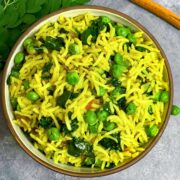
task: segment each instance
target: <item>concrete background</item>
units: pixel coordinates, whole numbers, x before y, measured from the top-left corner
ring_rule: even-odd
[[[180,180],[180,122],[179,117],[171,117],[168,125],[162,137],[158,143],[146,157],[131,167],[121,172],[108,176],[99,178],[95,178],[95,180],[106,180],[110,179],[115,180]],[[169,60],[173,74],[174,82],[174,104],[180,105],[180,76],[179,72],[180,68],[180,31],[168,24],[152,14],[142,9],[126,0],[92,0],[91,4],[104,6],[116,9],[134,18],[144,25],[158,40],[165,52]],[[5,120],[2,115],[1,105],[0,107],[0,180],[57,180],[78,180],[81,178],[75,178],[59,174],[48,169],[42,166],[30,158],[17,144],[11,135],[7,127]],[[180,15],[180,0],[155,0],[158,2]]]

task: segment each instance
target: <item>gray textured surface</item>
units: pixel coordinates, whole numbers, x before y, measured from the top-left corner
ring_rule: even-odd
[[[158,143],[148,155],[138,163],[127,169],[119,173],[113,175],[100,178],[94,178],[99,180],[101,179],[106,180],[110,179],[117,180],[156,180],[180,180],[180,122],[179,117],[171,117],[168,125],[162,137]],[[165,52],[169,60],[172,69],[175,87],[175,94],[174,103],[180,105],[180,77],[179,73],[180,67],[180,32],[165,22],[148,12],[130,3],[126,0],[93,0],[92,4],[114,8],[129,15],[144,25],[158,40]],[[56,179],[71,180],[77,180],[80,178],[73,178],[56,173],[40,165],[29,157],[17,144],[9,132],[2,114],[0,105],[0,180],[42,180]],[[180,0],[155,0],[158,2],[171,9],[180,15]]]

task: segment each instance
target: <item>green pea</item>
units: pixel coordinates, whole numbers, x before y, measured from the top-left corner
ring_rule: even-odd
[[[26,50],[28,54],[33,55],[37,53],[34,47],[32,46],[34,45],[29,44],[28,46],[27,44]]]
[[[60,132],[59,129],[58,129],[54,127],[53,127],[49,129],[48,130],[48,137],[50,141],[54,141],[58,140],[60,136]]]
[[[31,92],[28,92],[26,96],[29,100],[34,101],[36,101],[40,98],[38,94],[34,91],[29,91]]]
[[[161,102],[166,103],[169,101],[169,92],[167,91],[162,91],[160,95],[160,100]]]
[[[97,117],[95,112],[91,110],[89,110],[85,113],[84,117],[86,122],[90,125],[95,125],[97,122]]]
[[[105,121],[104,125],[104,129],[107,131],[110,131],[114,129],[115,127],[116,129],[116,124],[113,122]]]
[[[113,77],[118,79],[122,74],[124,70],[123,66],[121,66],[117,64],[113,64],[112,67],[112,75]]]
[[[24,61],[25,57],[24,53],[22,52],[20,52],[15,55],[15,59],[14,60],[15,64],[20,64]]]
[[[155,101],[159,101],[160,100],[161,92],[156,92],[158,93],[154,94],[153,99]]]
[[[176,115],[180,114],[180,108],[178,106],[174,105],[173,104],[171,111],[171,115]]]
[[[114,58],[114,60],[116,63],[117,64],[121,64],[121,63],[123,60],[123,56],[121,54],[117,53]]]
[[[132,102],[130,102],[126,108],[126,112],[128,115],[132,115],[135,114],[137,108],[135,104]]]
[[[101,22],[105,24],[107,24],[111,22],[109,17],[105,16],[102,16],[101,18]]]
[[[71,44],[69,47],[69,53],[72,55],[79,54],[80,52],[79,46],[76,44]]]
[[[18,79],[19,79],[19,72],[15,70],[12,70],[10,76],[12,76]]]
[[[89,125],[88,127],[91,134],[92,132],[94,134],[98,132],[98,130],[99,124],[97,123],[93,125]]]
[[[134,44],[136,44],[136,40],[137,41],[135,36],[133,34],[129,34],[128,37],[129,41]]]
[[[78,83],[79,81],[79,76],[77,72],[68,72],[66,76],[66,80],[70,85],[74,85]]]
[[[129,33],[130,35],[130,30],[127,28],[119,26],[117,26],[116,29],[116,34],[119,36],[127,37],[128,35]]]
[[[23,45],[25,48],[29,45],[33,43],[33,42],[32,38],[28,37],[28,38],[24,40]]]
[[[97,117],[99,121],[103,121],[107,120],[107,118],[109,114],[107,111],[103,110],[97,112]]]
[[[105,95],[106,91],[106,89],[104,87],[100,86],[99,88],[99,92],[98,96],[100,96],[100,97]]]
[[[145,131],[146,129],[146,134],[150,137],[155,137],[157,135],[159,131],[159,127],[156,125],[152,125],[154,126],[149,127],[151,126],[147,127],[146,127]]]
[[[23,83],[24,88],[25,90],[29,89],[30,85],[29,86],[29,81],[28,80],[24,80]]]

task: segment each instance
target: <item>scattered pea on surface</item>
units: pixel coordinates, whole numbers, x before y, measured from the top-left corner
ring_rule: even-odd
[[[173,104],[171,111],[171,115],[176,115],[180,114],[180,108],[178,106],[174,105]]]

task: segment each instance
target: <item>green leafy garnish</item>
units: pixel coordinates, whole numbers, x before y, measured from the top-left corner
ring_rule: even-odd
[[[92,154],[92,146],[87,142],[82,139],[78,138],[73,138],[73,139],[70,143],[68,147],[68,154],[69,154],[73,156],[77,157],[81,155],[87,156],[91,156]]]
[[[79,93],[75,93],[71,92],[66,89],[64,89],[64,91],[62,95],[57,97],[56,101],[57,105],[61,107],[61,108],[65,108],[66,103],[68,99],[72,99],[70,100],[74,99],[78,97]]]
[[[122,151],[120,144],[120,133],[115,133],[117,134],[113,134],[112,137],[116,139],[116,141],[112,139],[108,138],[103,138],[100,142],[99,140],[99,144],[105,148],[106,149],[112,149]]]
[[[46,129],[51,127],[53,125],[53,121],[52,118],[48,117],[42,117],[39,122],[38,125]]]

